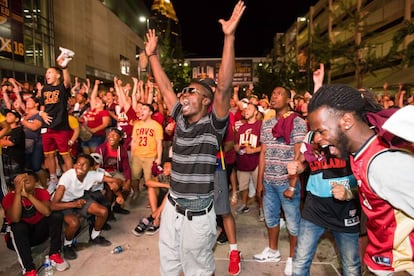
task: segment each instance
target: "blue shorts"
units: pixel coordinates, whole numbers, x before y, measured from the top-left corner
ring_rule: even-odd
[[[264,212],[265,220],[267,227],[272,228],[276,227],[280,222],[280,213],[282,207],[284,212],[287,228],[291,236],[297,236],[299,232],[300,216],[300,183],[297,183],[296,190],[294,196],[291,200],[284,197],[283,195],[284,191],[288,188],[289,184],[288,179],[284,185],[275,185],[265,181],[263,182],[264,187],[263,208]]]

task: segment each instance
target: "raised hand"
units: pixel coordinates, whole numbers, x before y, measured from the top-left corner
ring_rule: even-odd
[[[147,39],[147,41],[145,45],[145,52],[147,56],[150,56],[156,54],[158,42],[158,38],[154,29],[149,29],[146,35]]]
[[[239,22],[241,17],[243,14],[246,7],[243,1],[239,1],[234,8],[233,12],[230,18],[226,22],[224,19],[220,19],[219,22],[222,26],[223,33],[226,35],[234,35],[237,26]]]
[[[20,194],[25,197],[26,193],[24,189],[25,175],[26,174],[20,174],[16,176],[13,182],[15,189],[15,193]]]
[[[313,74],[314,88],[314,92],[315,92],[323,85],[324,73],[324,64],[322,63],[320,63],[320,65],[319,69],[315,70]]]

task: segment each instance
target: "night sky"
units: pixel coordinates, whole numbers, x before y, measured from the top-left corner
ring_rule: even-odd
[[[315,4],[318,0],[293,0],[289,1],[267,0],[246,0],[245,2],[247,7],[242,18],[237,30],[236,37],[236,57],[251,57],[264,56],[269,53],[272,48],[274,35],[278,32],[284,32],[296,21],[297,17],[304,16],[309,10],[310,6]],[[188,57],[219,57],[222,51],[223,37],[221,26],[218,22],[219,18],[228,19],[237,0],[214,0],[202,1],[180,0],[171,0],[181,26],[184,51]]]

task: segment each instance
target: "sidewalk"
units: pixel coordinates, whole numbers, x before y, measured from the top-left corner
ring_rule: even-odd
[[[64,272],[55,272],[55,275],[64,276],[96,276],[123,275],[152,276],[159,275],[158,233],[153,236],[145,235],[138,237],[134,236],[131,232],[140,218],[149,214],[150,210],[146,207],[147,203],[145,191],[134,201],[128,200],[127,207],[131,212],[128,216],[116,214],[117,222],[111,222],[112,230],[102,232],[103,236],[112,242],[112,246],[108,247],[88,246],[88,236],[87,231],[82,234],[77,241],[78,253],[78,259],[69,261],[71,268]],[[252,260],[253,255],[262,251],[267,245],[267,232],[263,222],[258,222],[258,211],[256,207],[251,207],[249,213],[239,215],[235,215],[239,250],[242,252],[242,271],[241,276],[261,275],[266,276],[272,276],[283,275],[284,267],[289,248],[288,243],[288,236],[286,230],[281,230],[279,242],[279,247],[283,260],[279,263],[259,263]],[[330,236],[328,233],[320,243],[314,259],[311,271],[312,276],[326,275],[328,276],[339,275],[337,256]],[[8,276],[21,275],[21,270],[14,252],[6,248],[4,241],[0,241],[0,275]],[[228,262],[227,257],[229,245],[216,245],[215,251],[216,267],[216,276],[227,275]],[[128,248],[124,252],[114,255],[109,252],[118,244]],[[40,266],[43,257],[37,259]]]

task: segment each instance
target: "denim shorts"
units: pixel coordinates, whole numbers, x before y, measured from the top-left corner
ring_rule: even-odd
[[[297,236],[299,232],[300,214],[300,183],[298,182],[296,186],[296,190],[294,196],[291,200],[284,197],[283,195],[284,191],[288,188],[289,184],[288,179],[285,184],[279,185],[275,185],[269,182],[265,181],[263,182],[265,192],[263,199],[263,207],[266,225],[270,228],[276,227],[280,222],[280,213],[282,208],[284,212],[287,228],[289,232],[292,236]]]
[[[214,181],[214,205],[215,211],[217,215],[225,215],[230,213],[231,211],[229,199],[229,193],[227,177],[227,171],[220,169],[222,168],[217,168],[215,172]]]
[[[97,135],[93,135],[90,140],[86,141],[81,141],[81,146],[86,148],[88,147],[92,148],[96,148],[96,147],[104,142],[105,142],[106,137],[105,136]]]

